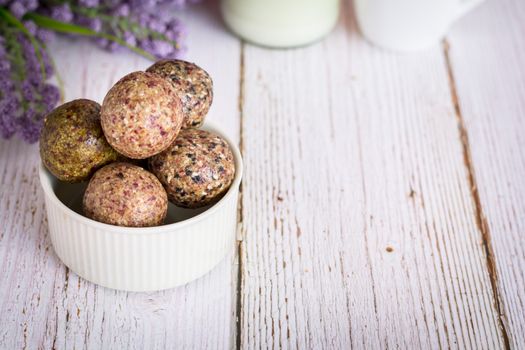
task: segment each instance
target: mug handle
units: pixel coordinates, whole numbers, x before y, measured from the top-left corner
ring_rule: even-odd
[[[457,6],[455,15],[454,19],[456,19],[464,15],[471,10],[483,2],[485,0],[458,0],[457,2]]]

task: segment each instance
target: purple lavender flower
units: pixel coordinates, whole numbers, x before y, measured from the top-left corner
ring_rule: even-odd
[[[13,2],[9,7],[9,11],[16,17],[20,19],[27,11],[27,10],[21,2]]]
[[[22,98],[28,101],[30,101],[34,99],[33,92],[33,84],[31,81],[27,80],[23,81],[20,88],[21,92]]]
[[[77,24],[90,29],[96,32],[100,32],[103,28],[103,23],[101,19],[97,18],[92,18],[80,15],[76,15],[78,16],[75,16],[75,20],[76,24]]]
[[[4,95],[0,101],[0,135],[4,138],[9,138],[13,136],[17,131],[16,118],[11,117],[18,113],[19,108],[18,101],[14,96],[8,96]]]
[[[36,53],[36,49],[27,37],[27,36],[21,33],[16,34],[16,38],[21,46],[23,57],[25,61],[25,69],[24,76],[34,84],[38,84],[42,80],[43,76],[41,67],[42,67]]]
[[[48,107],[48,111],[50,111],[60,98],[60,93],[58,89],[53,85],[49,84],[44,84],[42,88],[41,89],[41,93],[43,105]]]
[[[111,15],[117,17],[126,17],[130,15],[131,9],[129,4],[124,3],[116,6],[111,10]]]
[[[158,1],[154,0],[130,0],[129,2],[132,7],[136,9],[151,9],[157,5],[158,3]]]
[[[65,3],[64,4],[52,7],[51,12],[51,17],[59,21],[68,23],[72,21],[74,17],[74,15],[70,8],[69,4]]]
[[[162,40],[153,40],[151,43],[152,47],[152,51],[155,52],[156,55],[160,57],[168,57],[175,54],[175,50],[173,46],[173,45],[166,41]]]
[[[38,28],[34,22],[30,21],[24,21],[23,23],[25,27],[31,35],[35,36],[38,30]]]
[[[53,41],[55,37],[55,33],[49,30],[39,28],[36,33],[35,37],[41,42],[44,43],[48,43]]]
[[[2,46],[0,46],[0,77],[3,79],[0,79],[0,84],[8,82],[9,81],[4,78],[6,78],[11,66],[9,61],[5,55],[5,48]]]
[[[135,36],[131,33],[131,32],[127,31],[123,33],[123,38],[124,40],[128,45],[135,46],[137,45],[137,40]]]
[[[96,7],[99,6],[100,2],[99,0],[79,0],[78,3],[81,6],[88,7],[88,8],[92,7]]]
[[[143,50],[158,58],[180,57],[185,49],[181,44],[181,40],[185,35],[185,29],[181,22],[166,11],[158,11],[168,6],[179,8],[200,1],[195,0],[28,0],[0,0],[0,7],[9,11],[11,15],[20,20],[25,28],[23,31],[18,27],[0,21],[0,137],[9,138],[16,134],[29,143],[37,141],[45,116],[57,103],[60,97],[58,88],[45,81],[53,75],[53,63],[44,45],[56,36],[51,27],[40,28],[43,22],[31,15],[35,13],[63,22],[88,28],[98,33],[105,34],[106,38],[96,37],[92,39],[100,46],[110,51],[123,49],[117,42]]]
[[[15,17],[20,19],[28,12],[36,10],[40,4],[38,0],[27,0],[9,1],[4,1],[0,6],[6,6],[9,10]]]
[[[49,62],[49,58],[44,50],[40,50],[41,60],[39,59],[34,45],[25,34],[20,32],[17,28],[6,27],[5,23],[0,25],[1,39],[0,44],[0,135],[4,138],[9,138],[16,134],[26,141],[32,143],[37,141],[43,124],[44,116],[58,103],[59,95],[57,88],[44,82],[41,62],[43,62],[46,75],[49,76],[53,73],[52,66]]]
[[[40,131],[43,126],[43,121],[35,118],[38,115],[36,111],[29,107],[25,112],[24,116],[19,119],[19,123],[20,133],[22,137],[26,142],[30,143],[34,143],[38,141],[40,135]]]

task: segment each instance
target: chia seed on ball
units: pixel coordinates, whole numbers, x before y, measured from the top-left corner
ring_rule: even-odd
[[[169,200],[177,206],[188,208],[198,208],[217,202],[227,191],[233,181],[235,174],[235,166],[233,154],[227,142],[219,136],[207,131],[196,129],[183,129],[174,143],[165,151],[149,159],[150,170],[157,176],[167,191]]]
[[[157,74],[166,79],[173,85],[182,103],[182,107],[184,116],[184,120],[182,128],[198,128],[203,124],[205,117],[208,112],[213,100],[213,83],[209,74],[204,70],[195,64],[181,60],[161,60],[154,64],[145,71]]]

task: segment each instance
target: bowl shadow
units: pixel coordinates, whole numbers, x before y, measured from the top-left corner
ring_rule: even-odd
[[[53,184],[53,189],[58,199],[65,205],[72,210],[81,215],[84,215],[82,208],[82,202],[84,193],[88,184],[87,182],[73,184],[54,181]],[[192,218],[202,213],[214,205],[213,204],[196,209],[187,209],[178,207],[169,202],[167,216],[163,224],[164,225],[172,224]]]

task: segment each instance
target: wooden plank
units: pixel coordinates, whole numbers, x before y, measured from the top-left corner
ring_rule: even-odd
[[[479,202],[479,223],[485,234],[484,244],[490,254],[488,263],[494,285],[494,292],[497,296],[501,320],[511,347],[517,349],[525,348],[525,180],[525,74],[525,21],[525,2],[518,0],[489,1],[458,24],[448,38],[450,62],[458,96],[458,115],[466,133],[463,145],[469,153],[468,164],[473,177],[473,194]]]
[[[90,348],[94,349],[161,348],[176,346],[182,348],[230,348],[235,340],[236,277],[238,273],[233,253],[212,272],[195,282],[172,290],[156,293],[126,293],[102,288],[85,281],[64,267],[53,252],[47,232],[47,224],[43,200],[36,169],[39,159],[37,145],[27,146],[16,140],[10,142],[0,141],[0,162],[5,165],[0,172],[0,348]],[[185,59],[194,61],[210,72],[215,82],[215,100],[208,117],[235,139],[239,139],[238,91],[240,47],[239,41],[220,29],[217,10],[212,5],[194,7],[183,15],[189,27],[188,52]],[[128,53],[107,54],[86,43],[62,39],[51,46],[65,84],[67,100],[84,97],[100,101],[111,85],[128,72],[147,68],[150,62]]]
[[[439,348],[499,348],[503,345],[486,265],[481,233],[476,226],[474,205],[471,196],[448,81],[446,64],[440,45],[420,54],[406,55],[392,54],[372,47],[357,35],[349,9],[343,10],[345,19],[325,41],[306,48],[278,51],[246,45],[244,51],[243,141],[246,170],[243,188],[242,299],[241,348]]]

